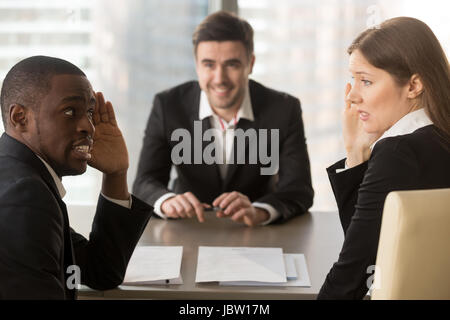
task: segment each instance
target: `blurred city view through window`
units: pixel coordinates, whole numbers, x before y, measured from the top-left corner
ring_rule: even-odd
[[[87,75],[96,91],[102,91],[114,105],[118,121],[127,143],[130,159],[128,179],[130,189],[135,176],[143,136],[155,93],[196,77],[191,38],[194,28],[211,11],[207,0],[0,0],[0,84],[10,68],[21,59],[34,55],[47,55],[63,58],[79,66]],[[443,45],[448,57],[450,50],[450,2],[446,0],[421,1],[417,0],[238,0],[238,14],[249,21],[255,32],[255,49],[256,61],[251,78],[273,88],[290,93],[301,100],[315,195],[313,210],[335,210],[336,206],[326,173],[327,167],[344,156],[341,132],[341,115],[343,107],[345,83],[349,81],[347,47],[360,31],[393,16],[411,16],[421,19],[429,25]],[[65,201],[71,204],[91,204],[96,202],[101,184],[101,174],[90,167],[85,175],[74,177],[64,177],[63,182],[67,190]],[[0,123],[0,133],[4,129]]]

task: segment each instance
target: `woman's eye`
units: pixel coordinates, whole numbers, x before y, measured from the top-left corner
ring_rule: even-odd
[[[360,80],[363,82],[364,86],[369,86],[373,83],[371,81],[367,80]]]
[[[65,115],[72,116],[74,115],[74,109],[72,108],[67,108],[64,112]]]

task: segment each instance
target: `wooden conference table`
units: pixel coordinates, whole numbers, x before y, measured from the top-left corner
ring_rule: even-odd
[[[112,299],[226,299],[234,300],[239,299],[253,299],[257,300],[272,299],[314,299],[319,291],[332,264],[336,261],[343,242],[343,232],[336,212],[312,212],[295,218],[285,223],[251,228],[235,223],[228,219],[219,219],[212,214],[208,214],[205,223],[200,223],[195,219],[173,220],[164,220],[152,217],[140,240],[139,245],[172,246],[183,246],[183,255],[181,269],[183,284],[179,285],[172,284],[164,285],[130,286],[120,286],[116,289],[100,292],[84,288],[78,293],[81,299],[99,298]],[[312,287],[228,286],[221,286],[217,283],[195,283],[198,250],[198,246],[218,246],[267,247],[281,247],[284,253],[304,253]],[[75,210],[69,210],[71,225],[75,230],[85,235],[89,233],[93,209],[89,210],[80,207]]]

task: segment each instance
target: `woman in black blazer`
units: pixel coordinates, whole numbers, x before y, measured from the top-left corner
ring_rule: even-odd
[[[318,299],[362,299],[369,290],[374,271],[384,202],[388,193],[395,190],[450,188],[450,76],[448,60],[436,37],[426,24],[414,18],[400,17],[385,21],[381,25],[363,32],[354,41],[348,50],[350,71],[354,79],[353,85],[347,84],[346,93],[346,106],[343,117],[344,138],[347,157],[327,169],[338,206],[341,222],[345,235],[344,243],[337,262],[333,265],[318,295]]]

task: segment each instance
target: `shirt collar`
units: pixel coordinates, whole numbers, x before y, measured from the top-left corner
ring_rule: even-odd
[[[61,198],[61,199],[65,196],[66,192],[61,180],[56,173],[47,162],[43,160],[40,156],[36,155],[44,164],[52,177],[54,181],[58,191]]]
[[[376,139],[375,143],[371,145],[372,150],[376,143],[382,139],[395,136],[409,134],[415,131],[420,128],[433,124],[423,108],[414,111],[409,113],[404,116],[398,121],[389,129],[377,140]]]
[[[245,90],[244,98],[242,103],[237,114],[236,121],[237,122],[242,118],[247,119],[254,122],[254,118],[248,84]],[[199,119],[202,120],[208,117],[216,115],[213,110],[209,103],[206,93],[202,89],[200,98],[199,115]]]

